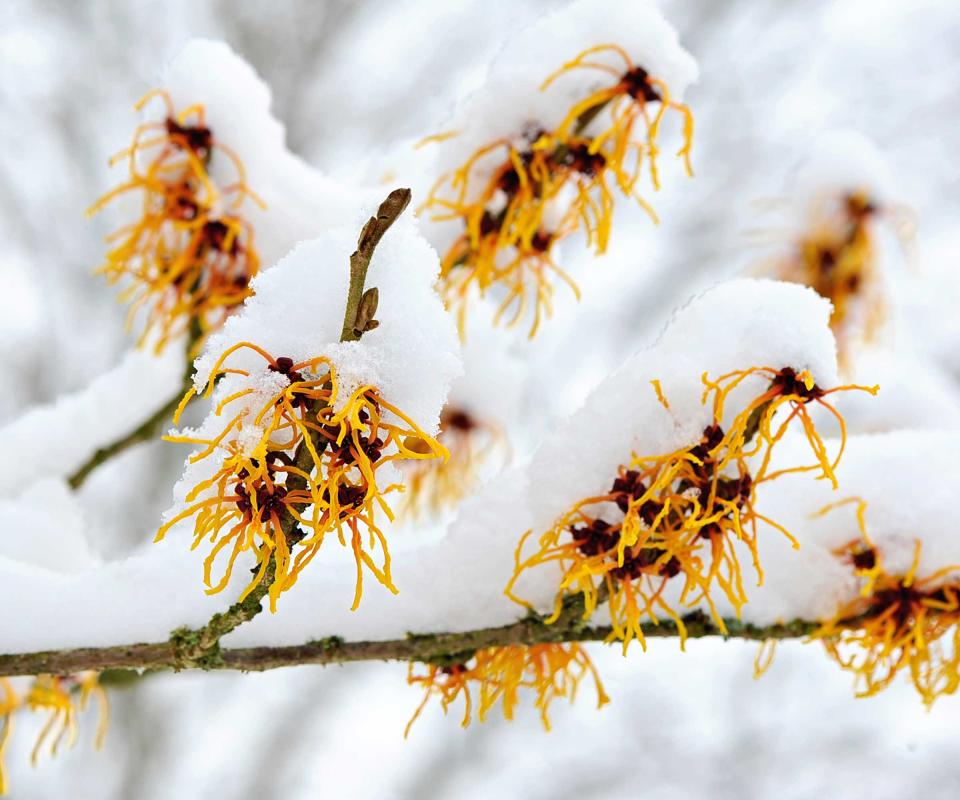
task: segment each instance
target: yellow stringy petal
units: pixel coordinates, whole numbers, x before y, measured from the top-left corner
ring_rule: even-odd
[[[439,441],[451,455],[445,460],[434,459],[412,462],[406,469],[406,493],[402,511],[412,519],[439,514],[455,506],[476,488],[479,472],[498,452],[504,452],[507,446],[504,434],[498,427],[461,409],[448,406],[441,415]],[[417,442],[412,445],[414,449],[426,450],[425,446]]]
[[[853,674],[856,697],[873,696],[887,687],[902,673],[906,674],[926,706],[931,706],[939,697],[955,693],[960,681],[960,566],[945,567],[921,578],[917,576],[921,547],[921,541],[916,541],[913,563],[905,574],[892,574],[883,567],[881,554],[866,533],[862,501],[857,501],[860,535],[837,552],[851,567],[861,582],[861,593],[855,600],[845,604],[810,637],[822,643],[829,657],[843,669]]]
[[[531,125],[516,139],[498,139],[477,149],[459,168],[438,178],[420,210],[438,222],[458,221],[462,231],[444,255],[441,266],[441,284],[449,307],[456,313],[462,336],[465,329],[466,312],[472,296],[494,292],[498,305],[494,322],[514,326],[530,314],[529,336],[534,336],[543,320],[552,314],[554,286],[558,279],[567,284],[579,300],[578,286],[555,262],[553,245],[578,231],[584,234],[588,245],[597,255],[606,252],[611,234],[616,193],[633,199],[658,223],[655,212],[637,188],[645,169],[655,189],[659,188],[658,141],[662,121],[668,110],[679,114],[683,122],[683,145],[679,152],[689,173],[694,120],[687,106],[673,100],[665,83],[631,62],[626,53],[614,44],[591,48],[553,73],[540,88],[545,91],[559,75],[574,70],[599,70],[613,81],[574,104],[555,131]],[[593,57],[612,58],[616,66],[597,62]],[[600,129],[594,136],[586,133],[591,127]]]
[[[512,720],[522,692],[529,691],[535,696],[534,703],[545,729],[550,730],[549,708],[555,699],[562,698],[572,703],[582,680],[588,676],[593,680],[599,708],[609,701],[595,668],[582,645],[575,643],[522,646],[510,646],[481,649],[463,663],[449,666],[411,662],[408,672],[408,685],[423,687],[424,697],[406,727],[405,737],[432,697],[437,698],[446,714],[454,702],[463,697],[464,713],[461,724],[465,727],[472,721],[474,706],[478,721],[484,722],[487,715],[499,702],[506,720]]]
[[[166,105],[165,121],[140,124],[131,145],[111,160],[127,162],[128,180],[104,195],[88,212],[96,213],[117,197],[133,193],[140,199],[141,218],[116,230],[106,238],[110,246],[99,272],[111,283],[124,285],[120,300],[129,303],[128,324],[142,313],[145,321],[140,343],[153,336],[157,351],[192,327],[198,340],[222,324],[226,317],[250,295],[249,282],[261,267],[252,228],[241,212],[246,201],[263,204],[247,185],[244,168],[238,157],[206,125],[203,107],[199,105],[177,112],[166,92],[155,91],[142,98],[138,108],[156,99]],[[227,160],[235,170],[235,180],[225,187],[214,185],[207,168],[215,152]]]
[[[0,795],[7,792],[4,758],[6,747],[13,730],[14,715],[24,712],[35,712],[47,715],[31,751],[31,762],[35,765],[46,744],[51,756],[55,756],[61,745],[74,746],[78,736],[78,717],[87,707],[91,697],[96,698],[99,712],[99,720],[94,740],[97,750],[102,746],[109,717],[109,706],[106,694],[99,682],[96,672],[85,672],[64,676],[42,675],[35,677],[25,695],[18,695],[8,679],[0,678]]]

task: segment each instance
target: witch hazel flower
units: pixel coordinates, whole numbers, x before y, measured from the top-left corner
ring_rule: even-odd
[[[441,413],[438,441],[447,452],[446,459],[421,460],[410,464],[405,471],[407,478],[407,502],[405,508],[411,518],[416,519],[429,514],[436,515],[453,507],[476,487],[482,470],[499,454],[506,453],[508,447],[504,431],[492,420],[481,418],[469,410],[449,403]]]
[[[591,616],[600,602],[607,601],[615,640],[644,642],[642,623],[664,614],[676,624],[683,644],[686,633],[680,610],[705,604],[722,633],[727,629],[710,593],[717,587],[738,615],[747,601],[738,547],[745,544],[760,583],[764,578],[758,550],[758,525],[762,522],[779,530],[798,546],[790,532],[757,509],[757,491],[764,483],[793,472],[815,471],[832,482],[845,442],[831,458],[805,407],[816,402],[842,418],[825,398],[834,392],[855,389],[876,391],[868,387],[842,386],[826,391],[817,386],[808,372],[798,375],[792,367],[776,369],[765,367],[736,371],[712,380],[704,375],[704,402],[712,396],[713,418],[697,442],[670,453],[654,456],[634,453],[630,461],[619,468],[607,493],[583,498],[562,515],[542,537],[533,555],[523,556],[530,530],[517,547],[515,578],[507,587],[508,595],[522,604],[523,600],[513,594],[513,583],[524,571],[555,560],[564,568],[555,610],[548,623],[559,618],[567,590],[584,594],[585,617]],[[769,469],[774,448],[797,419],[814,455],[814,463]],[[743,380],[758,373],[769,377],[768,389],[752,398],[726,423],[724,402]],[[678,598],[673,602],[664,590],[678,578],[682,583]]]
[[[775,277],[809,286],[832,302],[831,328],[837,340],[841,366],[848,369],[855,354],[862,346],[877,341],[885,321],[888,303],[882,266],[881,227],[893,229],[903,245],[910,237],[909,213],[893,201],[892,179],[881,155],[869,141],[851,132],[838,132],[821,140],[796,181],[798,225],[790,251],[771,265],[769,271]]]
[[[640,354],[598,388],[579,413],[533,458],[531,486],[541,485],[538,516],[546,523],[536,539],[531,528],[517,544],[514,574],[506,587],[508,597],[532,609],[522,585],[532,580],[539,598],[547,575],[557,576],[554,610],[547,620],[551,625],[561,617],[567,595],[582,594],[585,620],[605,604],[612,624],[611,640],[644,642],[643,624],[669,618],[684,641],[683,615],[696,608],[708,612],[721,632],[726,630],[721,609],[739,615],[747,601],[742,562],[749,558],[760,584],[764,577],[757,546],[762,529],[769,526],[798,545],[788,530],[761,510],[760,499],[767,485],[787,475],[808,473],[836,487],[836,468],[845,446],[842,418],[831,402],[834,392],[859,390],[874,393],[877,387],[839,386],[825,390],[814,378],[814,372],[832,380],[832,342],[822,334],[829,308],[808,290],[792,291],[790,286],[739,281],[714,289],[681,311],[652,350]],[[818,432],[809,408],[821,407],[841,421],[841,439],[830,448]],[[716,378],[696,368],[712,363],[722,371],[730,362],[789,358],[796,366],[751,366],[723,371]],[[806,441],[806,452],[787,464],[771,460],[781,441],[798,437]],[[564,477],[554,465],[572,440],[580,443],[577,459],[585,463]],[[709,321],[721,314],[728,323],[722,341],[708,341]],[[750,317],[757,303],[769,303],[762,315]],[[754,338],[768,324],[766,341]],[[797,350],[798,342],[807,342],[808,353]]]
[[[132,144],[111,159],[111,164],[127,162],[128,180],[103,196],[89,211],[94,214],[116,198],[132,193],[139,198],[140,218],[115,230],[107,239],[111,246],[99,271],[111,284],[126,283],[119,299],[130,304],[128,322],[131,326],[139,311],[145,310],[146,320],[140,345],[153,333],[158,353],[171,340],[192,329],[197,339],[218,326],[249,294],[249,283],[260,267],[253,229],[245,214],[245,205],[263,203],[249,187],[241,159],[208,124],[201,103],[177,110],[169,94],[160,89],[149,92],[136,106],[137,111],[154,102],[162,105],[163,120],[145,122],[136,128]],[[213,160],[226,162],[232,175],[228,181],[217,184],[209,173]]]
[[[122,286],[121,300],[131,303],[130,323],[142,309],[145,325],[141,341],[151,340],[157,350],[186,331],[194,341],[191,356],[200,351],[202,338],[220,327],[251,293],[250,283],[261,267],[278,261],[293,245],[316,234],[318,218],[330,227],[356,224],[352,212],[366,199],[364,191],[346,187],[320,173],[287,149],[284,127],[271,112],[272,93],[251,66],[222,42],[194,38],[166,65],[156,88],[136,105],[144,117],[130,145],[110,162],[127,172],[125,179],[92,207],[91,213],[116,205],[121,225],[108,239],[110,249],[100,270],[108,281]]]
[[[441,159],[452,162],[460,152],[466,159],[438,179],[419,212],[446,228],[447,243],[440,273],[448,304],[457,310],[462,335],[467,307],[473,295],[493,293],[498,304],[495,320],[517,325],[532,306],[531,338],[551,311],[555,280],[562,280],[579,296],[575,281],[558,265],[558,243],[579,231],[593,251],[601,255],[608,247],[617,195],[635,199],[656,222],[656,216],[638,188],[645,174],[655,191],[660,186],[659,141],[665,115],[676,112],[681,120],[683,144],[678,153],[689,173],[693,130],[693,114],[678,98],[696,72],[692,58],[677,44],[676,34],[653,7],[646,3],[629,7],[581,2],[564,8],[507,42],[482,91],[460,106],[452,123],[459,132],[432,137],[445,151]],[[551,74],[549,66],[567,58]]]
[[[889,686],[900,673],[906,673],[928,708],[941,696],[955,693],[960,685],[960,565],[948,565],[920,573],[923,542],[916,538],[910,566],[904,571],[889,570],[884,562],[883,551],[870,537],[866,523],[867,504],[861,498],[850,498],[820,510],[822,515],[844,505],[855,505],[858,533],[855,538],[835,550],[835,554],[855,575],[860,585],[859,597],[840,604],[833,616],[811,635],[811,641],[821,641],[829,657],[843,669],[854,674],[857,697],[873,696]]]
[[[479,722],[483,722],[499,702],[506,720],[513,720],[522,692],[531,691],[535,696],[534,705],[546,730],[550,730],[549,708],[557,698],[574,702],[580,684],[587,676],[592,679],[597,697],[598,709],[609,702],[598,673],[583,645],[574,642],[483,648],[458,663],[440,664],[410,662],[408,674],[408,684],[424,688],[424,697],[407,725],[405,736],[432,699],[436,698],[445,713],[456,703],[462,699],[464,713],[461,724],[467,728],[475,713]]]
[[[96,701],[99,711],[99,720],[94,741],[97,750],[102,746],[106,733],[109,716],[109,703],[104,689],[100,686],[97,673],[89,671],[65,676],[41,675],[30,679],[25,691],[18,694],[11,679],[0,678],[0,794],[6,793],[7,787],[4,772],[4,753],[9,738],[13,732],[15,716],[25,713],[47,713],[47,718],[37,736],[31,755],[31,761],[35,766],[44,747],[48,745],[51,756],[55,756],[62,745],[75,746],[79,733],[78,716],[86,710],[92,700]]]
[[[204,581],[210,594],[226,588],[239,555],[254,552],[259,567],[240,597],[241,601],[262,581],[271,566],[270,607],[275,610],[279,595],[294,584],[299,574],[317,554],[327,535],[335,532],[341,543],[353,550],[358,574],[353,608],[360,604],[364,567],[391,591],[397,592],[390,576],[389,549],[377,517],[394,518],[386,496],[403,487],[381,477],[387,464],[400,460],[446,458],[446,449],[395,406],[385,400],[376,386],[362,385],[343,398],[343,385],[330,358],[318,357],[295,363],[287,356],[274,357],[253,343],[241,342],[223,354],[208,377],[207,395],[211,395],[218,379],[226,375],[238,376],[248,383],[216,404],[213,415],[224,419],[221,430],[213,437],[169,436],[167,440],[202,445],[190,460],[195,463],[211,458],[220,468],[186,495],[187,507],[159,528],[157,540],[182,519],[195,520],[193,548],[208,539],[213,545],[204,563]],[[264,357],[264,369],[258,373],[229,366],[231,354],[245,347]],[[220,554],[227,562],[218,580],[213,575]]]
[[[192,547],[209,546],[202,573],[208,594],[226,589],[239,561],[255,570],[240,595],[242,599],[259,586],[267,585],[271,611],[331,536],[351,551],[357,569],[353,609],[359,605],[366,571],[394,593],[387,533],[394,518],[391,497],[405,489],[400,463],[446,458],[445,448],[434,439],[440,408],[459,365],[455,332],[432,285],[436,272],[436,255],[410,224],[401,220],[376,244],[353,330],[343,324],[351,263],[365,246],[367,228],[355,253],[355,233],[337,229],[299,247],[254,282],[256,293],[211,341],[197,363],[195,385],[183,400],[181,411],[198,392],[211,401],[211,411],[198,429],[182,431],[167,438],[198,445],[175,492],[176,502],[157,533],[158,540],[189,523],[193,530]]]

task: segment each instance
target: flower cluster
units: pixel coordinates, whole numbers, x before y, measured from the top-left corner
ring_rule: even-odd
[[[446,458],[446,449],[382,396],[375,386],[361,385],[344,397],[336,368],[329,358],[319,357],[295,363],[290,357],[275,357],[253,343],[240,342],[224,352],[207,378],[206,396],[211,395],[219,377],[229,375],[238,381],[236,391],[229,392],[215,407],[214,415],[225,420],[217,434],[207,438],[197,435],[168,436],[170,440],[201,445],[190,462],[216,461],[213,474],[200,481],[186,497],[186,507],[158,530],[157,541],[182,519],[194,518],[194,549],[206,540],[214,545],[205,561],[205,581],[208,593],[220,592],[227,584],[240,554],[254,551],[259,566],[240,600],[265,580],[269,583],[270,608],[275,612],[277,600],[318,552],[327,534],[336,531],[341,543],[354,551],[357,573],[354,609],[360,604],[364,566],[385,586],[394,592],[387,541],[377,522],[378,514],[394,519],[386,496],[402,487],[397,482],[384,483],[378,472],[397,460]],[[227,366],[230,356],[238,350],[252,350],[265,360],[265,370],[256,373]],[[214,577],[216,562],[225,553],[227,565]],[[185,397],[174,421],[194,394],[192,389]],[[377,549],[383,554],[381,565],[373,559]]]
[[[144,123],[137,128],[131,145],[112,159],[111,164],[127,160],[129,173],[127,181],[108,192],[89,211],[93,214],[117,197],[136,192],[140,201],[140,218],[108,236],[110,247],[100,271],[111,284],[126,282],[120,301],[130,302],[129,325],[143,308],[147,316],[141,343],[153,332],[158,353],[173,338],[189,330],[197,340],[218,326],[250,294],[249,283],[260,267],[251,224],[244,217],[243,206],[248,200],[263,205],[247,185],[241,159],[207,127],[203,106],[196,105],[177,112],[165,91],[151,91],[137,105],[138,111],[158,97],[167,106],[164,121]],[[228,183],[219,187],[209,172],[214,158],[226,160],[236,176]]]
[[[841,359],[849,358],[851,348],[857,340],[869,341],[874,338],[884,318],[884,304],[883,289],[876,259],[874,221],[882,210],[865,192],[852,192],[825,200],[822,207],[817,209],[808,232],[799,241],[792,256],[784,260],[777,269],[777,277],[809,286],[832,303],[833,307],[830,324],[836,338]]]
[[[686,106],[672,99],[667,84],[633,62],[623,48],[612,44],[589,48],[548,77],[540,88],[545,91],[560,75],[577,70],[596,71],[609,82],[573,105],[558,126],[547,130],[532,122],[518,138],[504,138],[482,146],[456,171],[440,177],[421,209],[437,221],[458,220],[463,230],[442,258],[441,277],[449,304],[457,309],[463,334],[467,299],[474,288],[482,294],[496,285],[504,293],[495,319],[517,324],[531,302],[534,310],[530,336],[535,335],[543,316],[552,313],[553,277],[560,277],[578,294],[577,286],[555,263],[555,243],[580,230],[598,255],[607,250],[617,190],[639,202],[656,222],[656,215],[636,189],[646,166],[654,188],[659,188],[658,141],[662,120],[670,108],[683,117],[684,143],[679,152],[689,173],[694,118]]]
[[[94,671],[65,676],[41,675],[33,679],[26,693],[22,695],[18,694],[9,679],[0,679],[0,778],[0,795],[6,792],[3,758],[6,746],[14,725],[14,714],[24,709],[33,712],[48,712],[48,718],[38,734],[31,756],[31,761],[35,764],[45,744],[49,743],[50,755],[55,756],[61,744],[65,742],[70,747],[75,746],[78,735],[78,714],[86,709],[91,698],[96,698],[100,713],[99,722],[95,737],[95,745],[99,750],[105,737],[109,714],[108,699]]]
[[[613,629],[611,638],[623,641],[625,649],[634,638],[644,643],[643,621],[657,622],[661,612],[675,623],[683,644],[686,632],[679,608],[706,604],[719,630],[727,632],[710,592],[717,586],[738,614],[747,601],[737,549],[739,542],[750,552],[759,583],[764,578],[757,551],[758,522],[769,524],[797,543],[785,528],[756,510],[757,487],[787,473],[815,470],[835,484],[834,468],[843,451],[844,437],[837,454],[832,459],[806,408],[815,402],[843,420],[826,398],[832,392],[854,388],[875,392],[875,388],[846,386],[823,391],[807,373],[765,367],[733,372],[712,380],[703,375],[705,404],[712,398],[713,418],[696,443],[661,456],[634,455],[628,465],[622,465],[607,492],[582,499],[565,512],[541,538],[534,554],[524,556],[525,545],[534,531],[527,531],[516,549],[515,574],[505,590],[514,601],[527,605],[513,590],[523,571],[550,562],[560,563],[563,573],[552,622],[558,620],[566,591],[583,593],[586,619],[606,599]],[[814,463],[773,470],[770,461],[775,446],[798,417],[813,454]],[[726,425],[725,406],[731,395],[750,375],[769,378],[768,388],[749,400]]]
[[[449,459],[413,462],[405,471],[407,490],[406,512],[415,520],[425,514],[437,514],[454,506],[474,489],[479,472],[496,451],[505,447],[505,440],[502,431],[492,423],[460,408],[447,406],[441,414],[439,441],[448,451]]]
[[[956,692],[960,682],[960,565],[941,568],[922,578],[917,576],[922,542],[916,541],[912,564],[905,574],[892,574],[884,567],[881,552],[867,534],[864,518],[864,503],[857,500],[860,535],[837,551],[862,583],[859,597],[843,606],[811,636],[821,641],[830,657],[845,670],[855,674],[857,697],[872,696],[890,685],[900,672],[908,672],[914,687],[929,707],[938,697]]]
[[[424,687],[424,698],[406,727],[406,735],[432,697],[438,697],[445,714],[453,703],[462,697],[464,705],[463,727],[467,727],[472,719],[476,696],[477,718],[481,723],[499,701],[505,718],[512,721],[521,689],[531,689],[536,695],[535,705],[545,729],[550,730],[549,707],[556,698],[564,698],[573,703],[580,683],[587,675],[592,676],[600,708],[609,701],[596,670],[583,646],[577,643],[492,647],[479,650],[461,663],[446,665],[409,663],[408,684]]]

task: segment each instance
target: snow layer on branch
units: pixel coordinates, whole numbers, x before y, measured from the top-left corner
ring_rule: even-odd
[[[10,455],[0,463],[0,483],[5,487],[16,487],[45,476],[68,476],[78,468],[99,448],[130,432],[176,392],[183,372],[183,349],[174,343],[158,357],[151,350],[129,351],[115,368],[97,378],[81,391],[60,397],[52,404],[35,407],[0,429],[0,450]]]
[[[717,285],[678,310],[653,347],[637,353],[596,388],[579,411],[544,440],[530,467],[537,480],[530,500],[538,529],[545,529],[579,499],[608,491],[620,465],[628,463],[632,454],[657,456],[697,442],[712,417],[712,409],[702,403],[704,372],[712,378],[756,365],[810,371],[818,385],[829,388],[837,383],[835,344],[827,324],[831,305],[809,288],[783,282],[744,279]],[[750,399],[765,389],[769,379],[759,376],[744,382],[731,396],[728,410],[738,409],[737,397]],[[652,383],[658,380],[670,408],[661,405]]]
[[[97,647],[139,642],[160,642],[168,639],[171,631],[180,626],[201,627],[215,613],[226,609],[243,589],[243,578],[238,575],[222,595],[207,597],[198,585],[197,556],[179,541],[163,541],[125,559],[69,573],[55,571],[0,555],[0,578],[17,603],[16,613],[5,614],[0,624],[0,637],[4,652],[11,653],[75,647]]]
[[[353,222],[349,214],[366,192],[340,184],[326,177],[287,149],[284,126],[271,112],[272,92],[250,65],[222,41],[195,39],[187,43],[164,70],[159,86],[169,94],[176,112],[201,103],[215,142],[210,168],[211,177],[222,188],[235,183],[237,177],[234,165],[215,145],[221,143],[237,155],[245,170],[248,186],[267,205],[265,210],[248,200],[242,207],[242,215],[252,224],[263,265],[269,265],[282,257],[295,243],[329,227]],[[158,97],[144,108],[144,120],[150,122],[163,121],[168,110]]]
[[[196,366],[195,384],[202,389],[218,357],[232,345],[244,341],[256,343],[276,357],[285,355],[299,361],[326,355],[335,363],[342,386],[341,397],[365,383],[377,386],[391,403],[396,404],[429,432],[436,432],[439,414],[453,377],[460,372],[459,345],[454,326],[433,286],[439,272],[439,260],[409,214],[399,219],[384,236],[373,255],[365,286],[380,290],[376,318],[381,324],[357,342],[339,343],[349,282],[349,259],[356,246],[361,225],[376,209],[376,203],[353,211],[357,224],[332,230],[300,244],[276,265],[260,274],[252,284],[254,295],[247,300],[241,313],[229,318],[222,330],[211,336]],[[275,377],[277,373],[268,373],[261,355],[242,350],[230,358],[229,365]],[[217,395],[228,396],[232,381],[224,379]]]
[[[760,364],[808,369],[822,386],[835,384],[834,348],[827,327],[828,305],[811,291],[796,285],[744,280],[721,285],[688,303],[652,347],[634,357],[590,395],[583,409],[549,435],[527,470],[509,469],[464,503],[443,540],[397,551],[392,572],[401,594],[393,596],[371,580],[358,613],[349,611],[356,576],[351,554],[344,548],[325,547],[289,593],[278,615],[263,614],[225,639],[224,646],[293,644],[334,634],[352,640],[402,637],[408,632],[458,631],[512,623],[526,612],[503,595],[518,539],[526,529],[543,530],[574,501],[607,488],[617,467],[634,451],[656,455],[696,441],[710,414],[700,403],[702,372],[717,373]],[[808,475],[786,476],[762,487],[756,509],[786,525],[802,544],[798,552],[775,529],[760,530],[761,557],[767,574],[764,587],[750,589],[744,619],[758,623],[833,614],[837,602],[857,591],[848,568],[830,551],[857,536],[852,506],[818,517],[810,516],[825,505],[855,495],[868,503],[868,529],[891,570],[906,569],[916,535],[925,539],[922,572],[960,560],[948,513],[960,488],[960,468],[953,463],[960,433],[902,432],[851,438],[839,471],[840,492]],[[163,639],[174,626],[201,624],[218,604],[200,592],[198,559],[173,535],[131,558],[67,577],[5,559],[0,564],[0,578],[24,600],[20,614],[5,622],[4,640],[12,651],[47,647]],[[553,567],[532,570],[518,589],[538,609],[550,609],[560,577]],[[810,455],[800,436],[782,441],[778,455],[788,464]],[[671,410],[661,405],[648,381],[660,379]],[[244,579],[239,573],[218,602],[227,604]]]

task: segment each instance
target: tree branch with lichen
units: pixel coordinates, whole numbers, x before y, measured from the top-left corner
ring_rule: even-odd
[[[218,649],[216,658],[184,660],[176,641],[0,655],[0,676],[46,673],[63,674],[85,670],[175,670],[188,669],[260,671],[296,665],[344,663],[358,661],[421,661],[433,663],[456,663],[469,659],[476,650],[487,647],[568,642],[606,641],[611,633],[610,627],[591,625],[582,618],[582,600],[579,595],[568,597],[562,617],[552,624],[546,624],[540,615],[532,614],[512,624],[457,633],[409,634],[405,638],[380,641],[350,641],[334,636],[290,646]],[[796,639],[806,637],[820,627],[820,622],[800,620],[766,626],[757,626],[734,619],[726,619],[727,634],[723,634],[713,620],[701,612],[693,612],[683,618],[687,638],[719,637],[752,641]],[[658,624],[647,623],[642,627],[647,638],[678,637],[676,623],[665,620]]]

